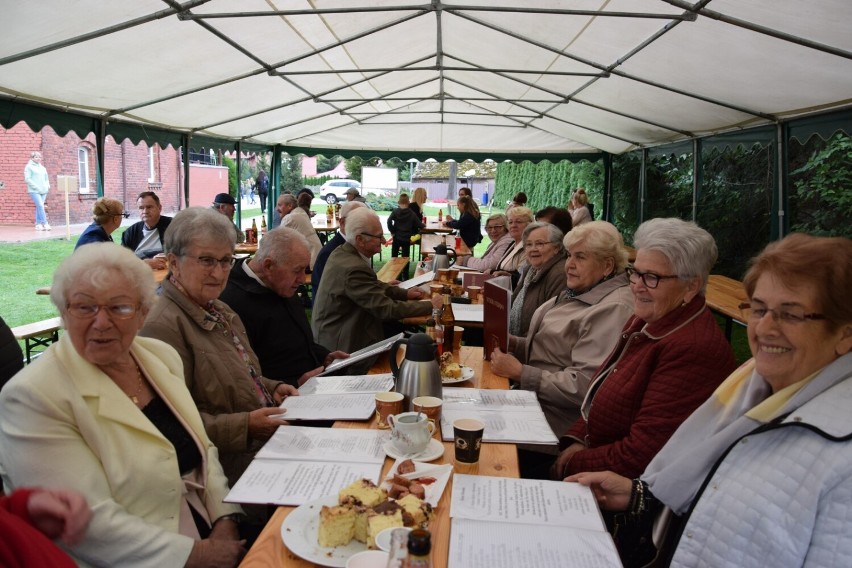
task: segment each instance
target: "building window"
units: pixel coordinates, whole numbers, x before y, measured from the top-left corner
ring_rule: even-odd
[[[81,147],[78,150],[78,176],[79,184],[78,191],[81,193],[90,193],[89,174],[89,152],[87,148]]]
[[[152,145],[148,150],[148,183],[152,183],[156,182],[155,168],[154,159],[154,148]]]

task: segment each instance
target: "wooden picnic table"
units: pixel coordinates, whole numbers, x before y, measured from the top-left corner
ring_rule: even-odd
[[[279,507],[241,564],[241,568],[309,568],[317,565],[297,557],[288,550],[281,539],[281,526],[284,520],[295,508],[291,507]],[[473,466],[455,464],[455,473],[518,478],[519,472],[516,446],[512,444],[483,443],[479,463]],[[448,559],[450,530],[449,508],[453,482],[451,478],[435,510],[435,518],[429,523],[432,536],[432,559],[434,568],[446,568]],[[473,380],[453,386],[496,389],[508,389],[508,380],[491,373],[489,363],[482,359],[482,347],[462,347],[458,358],[460,363],[473,368],[475,374]],[[452,442],[444,442],[444,455],[433,463],[439,464],[454,464],[454,446]],[[335,428],[374,428],[375,417],[367,422],[338,421]],[[388,359],[384,357],[371,369],[370,373],[387,373],[389,369]],[[382,475],[386,474],[395,461],[386,457]]]
[[[318,232],[325,233],[329,233],[337,231],[339,227],[339,225],[336,218],[329,223],[326,217],[318,215],[311,219],[312,227]]]
[[[421,258],[425,258],[434,253],[435,247],[442,243],[443,235],[437,234],[421,234]],[[450,236],[446,236],[446,241],[448,248],[453,248],[456,252],[457,256],[461,256],[472,255],[471,251],[464,241],[461,239],[461,246],[456,248],[455,237]]]
[[[410,261],[409,257],[394,257],[389,260],[377,273],[378,280],[387,283],[397,279],[406,266]]]
[[[455,230],[442,224],[444,223],[438,221],[437,216],[433,217],[427,217],[426,226],[420,230],[421,234],[447,234],[451,233]]]
[[[722,275],[709,275],[705,296],[708,307],[725,318],[725,331],[726,337],[730,342],[733,322],[746,326],[739,305],[744,302],[748,302],[748,298],[741,282]]]

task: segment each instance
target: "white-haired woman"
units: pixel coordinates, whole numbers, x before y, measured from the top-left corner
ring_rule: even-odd
[[[685,418],[702,403],[735,367],[732,350],[706,303],[703,294],[709,273],[717,258],[717,248],[712,236],[694,223],[674,218],[648,220],[638,228],[634,237],[637,253],[634,265],[627,270],[634,298],[634,315],[626,323],[613,350],[597,371],[581,408],[581,417],[564,435],[561,442],[564,449],[555,465],[554,475],[558,478],[581,471],[611,470],[628,477],[638,476]]]
[[[556,226],[549,223],[534,223],[528,225],[524,231],[522,238],[527,257],[527,264],[521,269],[518,283],[514,288],[510,313],[509,333],[518,336],[526,336],[532,315],[540,305],[557,295],[565,286],[564,266],[565,262],[565,249],[562,242],[563,234]]]
[[[226,285],[234,259],[235,238],[231,222],[224,216],[211,209],[191,206],[175,215],[165,235],[164,246],[170,273],[162,283],[162,296],[151,311],[140,333],[166,342],[175,348],[183,361],[185,380],[201,414],[207,433],[219,449],[222,465],[231,485],[237,481],[262,445],[285,421],[279,418],[282,410],[278,407],[284,397],[298,393],[291,385],[263,377],[258,359],[251,346],[244,326],[238,315],[226,304],[218,299]],[[250,538],[267,519],[264,507],[246,507],[247,521],[240,529]]]
[[[515,206],[507,214],[508,220],[507,224],[509,233],[514,242],[507,250],[498,262],[496,267],[492,270],[492,274],[499,275],[511,275],[513,288],[517,283],[520,275],[519,271],[526,261],[526,252],[524,248],[523,233],[526,227],[534,221],[534,214],[529,208],[521,206]]]
[[[233,516],[241,509],[222,502],[229,489],[218,459],[217,449],[206,434],[200,415],[184,382],[181,359],[168,344],[136,336],[155,300],[153,275],[150,268],[127,249],[107,244],[91,244],[62,261],[55,274],[50,296],[61,316],[67,332],[36,361],[13,378],[0,393],[0,469],[6,489],[22,486],[68,487],[83,494],[94,512],[85,538],[67,551],[82,565],[117,566],[235,566],[244,552]]]

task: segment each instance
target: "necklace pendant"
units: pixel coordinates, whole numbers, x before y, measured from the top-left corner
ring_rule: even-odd
[[[133,403],[137,405],[139,404],[139,401],[137,396],[132,396],[130,397]]]

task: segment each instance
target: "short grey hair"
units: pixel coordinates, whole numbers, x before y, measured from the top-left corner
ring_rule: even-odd
[[[213,209],[202,207],[189,207],[178,212],[173,218],[164,235],[164,251],[179,256],[185,255],[189,246],[196,240],[207,238],[229,244],[233,252],[235,246],[237,234],[234,224],[225,216]]]
[[[622,272],[628,264],[628,254],[621,235],[615,226],[605,221],[592,221],[575,227],[566,234],[563,243],[566,249],[570,251],[571,248],[581,242],[585,243],[591,253],[599,260],[613,259],[616,273]]]
[[[641,223],[634,236],[634,246],[638,249],[658,251],[667,259],[674,273],[682,280],[698,277],[702,282],[702,287],[706,285],[709,274],[717,260],[718,250],[714,239],[711,234],[693,222],[675,218],[657,218]]]
[[[155,283],[152,269],[129,249],[111,242],[99,242],[80,247],[60,263],[54,274],[50,295],[51,301],[64,318],[67,308],[68,298],[79,284],[90,285],[99,290],[115,290],[114,278],[117,273],[125,276],[136,294],[143,309],[147,311],[151,308],[156,300]]]
[[[524,243],[529,236],[530,233],[538,229],[546,229],[549,243],[555,245],[557,249],[557,253],[562,253],[566,250],[562,242],[563,234],[559,228],[552,224],[543,222],[533,222],[526,226],[522,234],[522,243]]]
[[[260,241],[254,260],[261,262],[269,257],[275,264],[286,263],[294,246],[299,245],[303,246],[306,251],[310,250],[307,239],[296,230],[286,227],[277,227],[266,234]]]
[[[341,205],[339,213],[341,219],[346,219],[349,213],[353,210],[358,208],[367,207],[365,203],[358,201],[347,201]]]
[[[486,220],[486,226],[490,222],[495,220],[499,221],[503,224],[504,228],[508,228],[508,220],[505,214],[499,213],[497,214],[493,214],[489,216]]]
[[[284,193],[279,197],[279,201],[282,201],[290,205],[294,208],[298,206],[298,203],[296,197],[289,193]]]
[[[368,227],[373,219],[379,220],[377,215],[371,208],[359,208],[350,212],[347,218],[344,237],[348,243],[354,245],[356,241],[357,235],[369,231]]]

